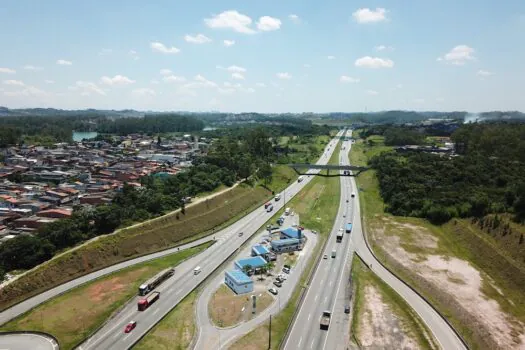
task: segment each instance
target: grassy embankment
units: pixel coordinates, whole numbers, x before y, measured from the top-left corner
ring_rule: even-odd
[[[479,318],[472,315],[472,307],[468,310],[454,298],[454,295],[436,290],[431,283],[393,259],[384,245],[388,238],[398,238],[400,247],[411,254],[415,254],[420,261],[424,261],[428,255],[441,256],[445,259],[456,258],[466,261],[481,273],[482,280],[480,290],[486,298],[495,299],[502,311],[525,323],[525,265],[523,261],[523,247],[509,243],[510,236],[494,237],[481,230],[468,219],[454,219],[442,226],[436,226],[423,219],[407,217],[396,217],[384,212],[385,205],[381,198],[377,179],[374,171],[370,170],[362,173],[357,179],[358,186],[362,191],[360,197],[366,231],[370,242],[376,254],[381,261],[428,299],[455,327],[473,349],[495,348],[497,344],[492,337],[479,323]],[[365,165],[368,159],[382,151],[389,150],[384,146],[382,137],[372,136],[374,145],[370,146],[368,142],[359,141],[352,147],[351,158],[352,164]],[[430,234],[436,241],[435,245],[427,245],[419,239],[422,232]],[[525,232],[525,227],[512,224],[513,232]],[[449,281],[453,281],[455,277],[450,275]],[[456,283],[462,284],[464,280],[460,279]]]
[[[340,197],[340,177],[316,177],[287,205],[300,215],[301,225],[319,232],[318,236],[319,241],[301,278],[292,295],[290,300],[280,313],[272,316],[272,338],[271,349],[277,349],[282,340],[295,312],[300,295],[319,255],[322,247],[332,228],[339,205]],[[269,323],[266,322],[240,339],[229,348],[233,350],[242,349],[267,349],[268,345]],[[339,154],[341,143],[338,144],[330,160],[330,164],[338,164]]]
[[[185,349],[193,337],[196,328],[193,310],[196,301],[197,293],[194,292],[189,295],[178,305],[138,343],[138,349]],[[315,145],[315,149],[300,145],[296,142],[296,138],[283,137],[280,141],[284,145],[287,141],[289,146],[294,148],[295,151],[292,156],[300,159],[307,157],[319,157],[329,140],[328,136],[318,136],[311,143]],[[284,165],[276,165],[274,168],[274,175],[271,183],[265,186],[270,190],[278,192],[288,186],[291,182],[296,181],[297,175],[294,170]],[[271,221],[275,222],[276,215]],[[184,320],[183,325],[178,321]]]
[[[363,343],[362,332],[363,327],[377,327],[382,333],[380,337],[393,343],[401,338],[409,338],[417,343],[419,349],[438,349],[437,344],[435,344],[432,335],[416,314],[404,300],[392,289],[373,273],[370,270],[357,256],[354,256],[352,264],[352,281],[354,286],[353,305],[353,310],[351,326],[351,333],[358,339],[360,343]],[[379,293],[381,300],[382,306],[386,308],[388,315],[382,315],[383,324],[371,324],[369,317],[371,316],[367,311],[374,308],[374,305],[367,305],[366,294],[367,288],[372,288]],[[368,345],[373,347],[383,345],[386,344],[378,342]],[[394,324],[389,324],[387,320],[391,314]],[[401,328],[395,333],[394,328]],[[373,339],[367,338],[368,343]],[[369,331],[368,338],[371,335]],[[399,330],[402,334],[398,334]]]
[[[212,244],[207,243],[200,246],[192,248],[161,258],[127,268],[83,285],[50,300],[2,326],[0,330],[5,331],[26,330],[47,332],[54,335],[58,340],[61,349],[70,349],[88,336],[102,324],[115,312],[136,295],[139,285],[146,279],[165,268],[177,265],[181,262],[201,252]]]

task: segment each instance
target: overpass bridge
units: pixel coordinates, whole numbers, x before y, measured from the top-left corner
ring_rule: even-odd
[[[299,171],[302,169],[311,169],[326,170],[326,175],[320,172],[314,175],[323,176],[329,177],[336,176],[344,176],[339,171],[348,171],[348,176],[356,176],[360,174],[360,173],[369,169],[368,167],[363,167],[348,165],[324,165],[310,164],[296,163],[286,164],[295,170],[297,174],[302,175],[306,174]],[[330,170],[332,170],[334,174],[330,175]],[[313,175],[315,174],[308,174]]]

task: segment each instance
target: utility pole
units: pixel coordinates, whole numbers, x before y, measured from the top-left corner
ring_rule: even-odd
[[[268,349],[270,350],[271,348],[271,325],[272,325],[271,321],[272,319],[272,315],[270,315],[269,326],[269,336]]]

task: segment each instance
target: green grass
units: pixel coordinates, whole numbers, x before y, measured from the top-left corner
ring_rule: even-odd
[[[420,349],[437,349],[438,347],[427,327],[423,323],[413,309],[391,288],[378,277],[355,255],[352,264],[352,281],[354,285],[353,304],[354,305],[352,318],[351,333],[360,341],[360,330],[363,324],[370,321],[364,319],[365,297],[365,291],[368,286],[375,288],[380,293],[383,303],[388,305],[390,311],[397,316],[405,334],[417,341]],[[393,333],[391,337],[396,337]]]
[[[340,200],[340,177],[323,177],[317,176],[299,193],[291,200],[287,206],[292,208],[295,212],[299,214],[301,225],[318,231],[318,242],[306,267],[289,301],[279,314],[272,316],[272,338],[271,349],[277,349],[281,343],[297,307],[298,299],[315,265],[316,260],[333,226]],[[230,349],[245,349],[248,345],[249,349],[267,349],[267,337],[269,330],[268,323],[265,323],[238,340]],[[339,142],[329,162],[331,164],[338,164],[341,143]],[[271,222],[280,215],[278,212]]]
[[[196,328],[194,317],[188,317],[193,314],[199,290],[195,290],[184,299],[160,322],[143,338],[132,348],[139,350],[184,350],[188,348],[194,336]]]
[[[138,286],[148,278],[165,268],[177,265],[181,262],[201,252],[212,244],[207,243],[196,247],[192,248],[161,258],[127,268],[78,287],[46,302],[2,326],[0,330],[5,331],[29,330],[46,332],[55,336],[58,340],[61,349],[70,349],[94,332],[106,320],[137,294]]]
[[[496,345],[483,328],[476,325],[478,321],[461,307],[452,296],[438,291],[426,280],[391,258],[382,246],[382,236],[397,236],[400,240],[400,246],[408,252],[416,254],[418,259],[424,261],[429,254],[447,257],[454,257],[467,261],[480,271],[483,281],[481,290],[487,297],[496,301],[503,311],[524,323],[525,321],[525,266],[505,246],[506,242],[497,241],[474,225],[467,219],[454,219],[442,226],[436,226],[423,219],[408,217],[396,217],[384,211],[384,203],[381,197],[375,171],[369,170],[358,176],[356,180],[361,192],[360,199],[367,236],[374,251],[380,260],[406,282],[427,298],[454,326],[465,339],[472,349],[492,348]],[[357,165],[366,165],[367,159],[385,150],[380,137],[373,137],[376,146],[369,146],[361,139],[352,147],[351,160]],[[437,247],[433,248],[420,246],[413,229],[405,227],[412,224],[421,233],[425,232],[437,239]],[[488,275],[503,292],[503,297],[488,281]],[[524,227],[514,226],[515,233]],[[518,241],[516,235],[513,240]],[[377,231],[381,233],[376,237]]]

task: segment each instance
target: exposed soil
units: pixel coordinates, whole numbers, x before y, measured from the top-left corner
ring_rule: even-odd
[[[385,253],[397,263],[429,283],[435,294],[442,294],[462,310],[458,313],[466,313],[465,317],[472,321],[473,332],[479,332],[487,340],[487,344],[491,344],[491,348],[512,349],[525,349],[525,325],[511,316],[503,312],[498,302],[488,297],[483,291],[484,282],[495,288],[502,296],[503,293],[488,276],[482,273],[467,261],[456,258],[433,253],[432,249],[437,247],[437,239],[424,229],[416,226],[410,228],[411,232],[410,242],[414,245],[423,248],[423,252],[413,253],[404,249],[399,236],[382,234],[379,230],[374,230],[376,238],[381,235],[381,246]],[[405,229],[409,227],[405,224]]]
[[[401,322],[391,310],[388,304],[384,303],[380,292],[373,286],[367,285],[365,288],[365,298],[362,311],[360,318],[359,337],[361,344],[364,348],[377,349],[402,349],[406,350],[413,349],[419,349],[417,341],[411,337],[403,330],[403,326]]]

